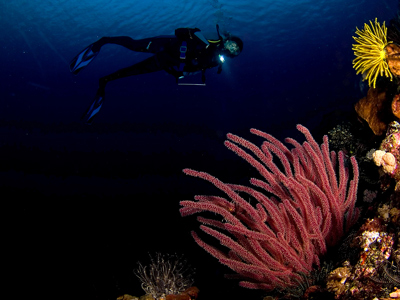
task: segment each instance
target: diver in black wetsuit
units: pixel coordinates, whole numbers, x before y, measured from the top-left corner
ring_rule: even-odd
[[[104,37],[87,47],[72,60],[70,64],[70,71],[76,75],[94,59],[100,51],[101,47],[107,44],[115,44],[123,46],[130,50],[140,52],[153,53],[154,55],[144,60],[129,67],[121,69],[113,73],[99,79],[99,87],[94,101],[85,114],[82,119],[87,123],[91,123],[95,115],[99,112],[104,100],[105,90],[106,84],[110,81],[120,78],[159,71],[163,70],[175,77],[176,81],[189,73],[202,72],[202,82],[205,83],[205,71],[209,68],[218,67],[218,73],[221,73],[224,57],[235,57],[240,54],[243,48],[243,42],[238,37],[230,36],[223,38],[219,33],[219,28],[217,24],[218,40],[207,40],[198,28],[180,28],[176,30],[174,36],[160,36],[138,40],[126,36],[114,37]]]

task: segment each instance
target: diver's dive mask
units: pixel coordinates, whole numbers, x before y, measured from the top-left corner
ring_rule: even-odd
[[[230,40],[226,40],[224,43],[224,48],[229,51],[230,55],[232,56],[236,56],[240,54],[240,49],[238,45],[235,41]]]

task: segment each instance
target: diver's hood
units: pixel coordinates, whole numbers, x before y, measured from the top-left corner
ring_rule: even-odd
[[[228,38],[224,39],[224,44],[223,55],[233,58],[237,56],[242,52],[243,48],[243,41],[239,38],[235,36],[229,36]]]

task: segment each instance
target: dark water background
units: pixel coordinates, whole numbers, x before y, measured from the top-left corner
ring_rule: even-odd
[[[294,130],[295,124],[300,123],[315,131],[325,115],[337,110],[351,111],[353,104],[363,96],[359,77],[352,68],[353,53],[351,47],[355,30],[369,20],[388,21],[395,16],[398,4],[397,0],[229,1],[112,1],[0,0],[0,83],[0,186],[3,220],[3,247],[7,249],[4,260],[10,267],[8,284],[16,294],[27,296],[35,294],[53,298],[69,295],[71,299],[114,299],[121,294],[142,295],[138,279],[131,273],[137,261],[147,260],[147,252],[184,253],[197,271],[196,284],[201,290],[201,299],[236,299],[252,294],[221,277],[227,271],[191,240],[190,231],[199,227],[193,218],[181,218],[178,211],[180,199],[192,199],[194,194],[215,193],[215,189],[205,182],[184,176],[181,171],[185,167],[207,171],[225,181],[246,183],[252,168],[222,145],[226,132],[232,132],[251,139],[248,129],[254,127],[270,133],[281,139],[287,136],[300,137]],[[173,77],[162,72],[118,80],[108,85],[105,105],[91,127],[79,123],[79,119],[94,97],[99,77],[144,59],[148,55],[132,52],[114,45],[106,46],[93,63],[78,76],[73,76],[68,69],[68,63],[79,51],[102,36],[128,35],[136,39],[172,33],[179,27],[197,27],[214,33],[216,23],[244,40],[244,51],[237,59],[227,61],[220,76],[213,70],[207,70],[207,87],[177,86]]]

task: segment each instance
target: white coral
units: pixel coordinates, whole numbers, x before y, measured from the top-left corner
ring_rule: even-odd
[[[382,150],[377,150],[373,153],[373,157],[374,163],[378,166],[382,166],[383,171],[386,173],[393,173],[396,168],[396,159],[392,153],[386,152]]]

